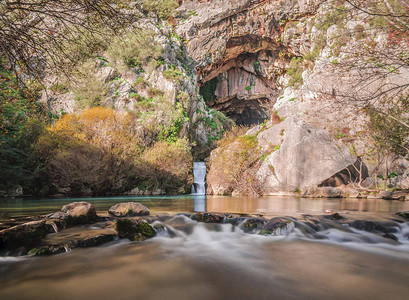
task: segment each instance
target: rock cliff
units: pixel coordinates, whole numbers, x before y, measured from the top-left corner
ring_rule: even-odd
[[[390,162],[402,178],[406,178],[406,160],[374,158],[374,152],[368,134],[367,122],[371,117],[368,107],[381,108],[392,89],[391,101],[407,96],[409,68],[405,54],[407,43],[394,40],[387,32],[380,30],[379,19],[368,20],[364,12],[342,1],[322,0],[252,0],[222,1],[182,0],[175,14],[165,22],[153,14],[141,14],[135,27],[152,33],[153,41],[161,50],[153,68],[150,61],[129,63],[117,62],[105,52],[90,62],[90,69],[104,92],[98,104],[124,111],[138,111],[143,101],[157,103],[142,112],[145,117],[159,124],[170,123],[174,117],[169,111],[173,111],[182,116],[182,127],[178,136],[188,138],[194,144],[195,159],[205,159],[231,123],[225,115],[238,125],[254,126],[246,135],[256,140],[242,140],[233,145],[225,145],[213,151],[209,161],[208,192],[216,194],[243,193],[243,189],[235,189],[227,177],[223,184],[216,157],[224,152],[239,153],[233,148],[238,145],[251,149],[259,157],[247,156],[253,160],[248,167],[254,171],[251,178],[257,183],[253,189],[262,194],[285,192],[305,192],[318,187],[332,187],[359,182],[360,187],[367,175],[383,170],[383,161]],[[70,113],[81,109],[76,92],[50,88],[43,96],[42,101],[55,113]],[[47,82],[50,87],[56,84],[56,79],[49,77]],[[374,185],[374,181],[367,181],[366,186]]]
[[[357,172],[361,174],[360,182],[368,176],[367,164],[370,172],[388,172],[383,163],[386,159],[401,176],[406,178],[407,162],[388,158],[374,159],[372,142],[367,134],[369,121],[368,106],[380,108],[383,100],[380,95],[391,90],[397,90],[390,95],[390,101],[402,96],[407,97],[409,67],[407,63],[398,62],[391,57],[405,55],[406,42],[391,40],[391,35],[375,24],[381,19],[370,19],[366,13],[347,4],[334,1],[271,1],[244,0],[240,1],[183,1],[179,9],[179,22],[176,31],[185,41],[187,52],[197,67],[197,76],[200,92],[208,106],[224,113],[240,125],[252,126],[272,119],[285,121],[264,131],[257,136],[260,148],[266,147],[267,143],[282,146],[279,150],[263,158],[257,176],[262,185],[261,193],[266,194],[281,191],[307,190],[315,186],[331,185],[338,171],[354,177],[353,181],[344,179],[343,185],[357,180]],[[223,167],[215,163],[215,157],[227,149],[216,149],[210,160],[209,192],[217,194],[231,193],[235,190],[221,183],[219,175],[212,177],[212,170]],[[286,131],[283,137],[276,134],[282,130]],[[373,186],[373,179],[365,183]],[[380,57],[388,57],[387,62]],[[342,176],[338,174],[338,184]],[[312,132],[309,126],[316,128]]]

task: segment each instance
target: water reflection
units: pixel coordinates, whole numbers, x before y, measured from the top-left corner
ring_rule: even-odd
[[[206,208],[206,196],[204,195],[195,195],[194,197],[193,195],[194,208],[194,212],[200,212],[207,211]]]
[[[248,197],[226,197],[208,196],[206,200],[206,210],[211,211],[235,213],[241,213],[276,214],[292,214],[305,213],[318,214],[327,211],[337,211],[342,210],[364,212],[391,213],[404,210],[409,210],[409,202],[395,201],[376,199],[361,199],[339,198],[333,199],[321,198],[317,199],[311,198],[281,197],[260,197],[256,198]]]
[[[96,207],[98,214],[107,214],[108,209],[117,203],[134,201],[142,203],[150,209],[152,214],[159,214],[165,212],[189,212],[207,211],[231,213],[240,213],[274,215],[293,215],[301,213],[318,214],[322,213],[328,210],[333,211],[339,211],[341,210],[363,212],[390,213],[409,210],[409,201],[404,202],[378,199],[328,199],[322,198],[318,199],[306,198],[272,196],[255,198],[249,197],[216,196],[188,195],[181,195],[179,196],[155,196],[133,197],[101,197],[79,198],[62,198],[56,199],[52,198],[32,199],[0,199],[0,221],[12,218],[46,214],[60,210],[62,206],[74,201],[86,201],[91,203]]]

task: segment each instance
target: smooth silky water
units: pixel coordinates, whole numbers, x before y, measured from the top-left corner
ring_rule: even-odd
[[[401,223],[396,234],[401,244],[397,245],[373,234],[357,230],[347,232],[332,228],[320,232],[326,239],[313,239],[296,229],[287,237],[260,236],[256,234],[245,234],[240,229],[229,224],[209,224],[197,223],[183,216],[178,216],[164,224],[169,230],[159,232],[157,237],[144,242],[117,241],[101,247],[75,250],[50,257],[0,257],[0,299],[233,299],[406,299],[409,292],[409,223]],[[335,211],[361,219],[383,218],[399,211],[409,210],[409,202],[368,199],[303,199],[288,197],[263,197],[259,198],[183,196],[179,197],[138,197],[70,199],[14,199],[0,201],[1,219],[7,219],[51,212],[59,210],[62,205],[74,201],[83,200],[93,203],[101,215],[113,204],[126,201],[138,201],[149,207],[152,214],[170,212],[216,211],[220,212],[277,215],[322,214],[326,211]]]

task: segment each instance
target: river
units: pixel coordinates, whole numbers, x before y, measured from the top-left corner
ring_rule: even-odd
[[[409,289],[409,223],[399,223],[396,235],[399,241],[392,243],[374,234],[357,230],[349,231],[333,228],[324,229],[319,233],[326,238],[314,239],[297,229],[287,236],[263,236],[245,233],[236,226],[228,224],[208,224],[198,223],[180,215],[169,223],[175,233],[171,236],[163,232],[153,239],[143,242],[116,241],[98,248],[76,249],[69,252],[49,257],[0,257],[0,299],[210,299],[407,299]],[[149,207],[151,213],[209,211],[260,214],[273,216],[280,215],[298,216],[302,214],[322,215],[326,211],[337,211],[341,214],[360,219],[393,218],[393,212],[409,210],[409,203],[374,199],[308,199],[285,197],[244,198],[240,197],[208,197],[177,196],[173,197],[50,199],[12,199],[0,201],[1,220],[56,211],[64,204],[78,200],[84,200],[94,204],[99,214],[104,214],[112,204],[127,201],[138,201]]]

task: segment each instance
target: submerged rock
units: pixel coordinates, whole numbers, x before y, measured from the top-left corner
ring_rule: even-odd
[[[132,202],[127,202],[125,203],[119,203],[111,207],[108,212],[112,215],[116,217],[137,216],[149,215],[150,213],[149,209],[145,206],[140,203]]]
[[[94,234],[84,233],[68,234],[56,240],[60,241],[57,243],[53,243],[47,244],[47,239],[39,246],[30,250],[28,254],[32,256],[38,256],[53,255],[66,252],[72,249],[77,248],[81,248],[96,247],[101,245],[113,241],[117,237],[116,233],[107,233],[100,233]],[[48,242],[52,241],[51,238]]]
[[[394,222],[380,221],[357,220],[356,220],[355,220],[351,222],[350,221],[349,226],[357,229],[360,230],[376,233],[394,233],[398,231],[398,224]]]
[[[97,216],[95,207],[91,204],[87,202],[73,202],[62,207],[61,212],[65,213],[68,215],[64,218],[68,226],[92,223],[97,220]]]
[[[118,219],[115,226],[115,229],[118,233],[119,238],[127,238],[132,241],[142,241],[154,237],[156,233],[152,226],[146,222],[141,220],[127,219]]]
[[[344,217],[339,214],[339,213],[336,212],[330,215],[324,216],[326,218],[332,220],[340,220],[345,219]]]
[[[395,235],[390,233],[385,233],[387,234],[382,235],[382,237],[396,241],[398,241],[398,239]]]
[[[19,225],[0,231],[0,250],[12,250],[20,248],[20,247],[27,248],[31,247],[37,243],[49,233],[49,227],[46,223],[46,221],[34,221]]]
[[[63,245],[49,245],[51,246],[47,246],[36,248],[31,249],[28,253],[28,255],[35,256],[40,256],[53,255],[63,253],[67,251],[67,247],[66,247]]]
[[[110,233],[103,233],[105,234],[101,234],[94,236],[93,236],[78,240],[78,241],[75,246],[75,247],[79,247],[83,248],[100,246],[100,245],[113,241],[117,235],[113,233],[109,234]]]
[[[277,236],[284,235],[289,235],[295,227],[294,221],[290,218],[284,217],[277,217],[270,219],[268,222],[261,231],[259,235],[273,235]]]
[[[409,219],[409,211],[404,211],[406,212],[400,212],[396,213],[396,215],[404,218]]]

